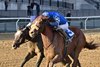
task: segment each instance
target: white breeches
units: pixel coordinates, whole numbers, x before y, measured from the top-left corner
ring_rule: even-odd
[[[61,28],[69,34],[70,37],[74,35],[74,32],[69,29],[68,27],[68,23],[66,22],[67,23],[63,25],[59,25],[60,29]],[[66,30],[67,30],[68,31],[66,31]]]
[[[66,24],[60,25],[58,26],[64,30],[67,30],[68,28],[68,23],[66,21]]]

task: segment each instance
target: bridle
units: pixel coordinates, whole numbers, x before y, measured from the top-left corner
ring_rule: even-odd
[[[48,49],[53,42],[55,37],[55,34],[53,33],[52,39],[50,44],[46,47],[43,48]],[[39,29],[41,26],[36,22],[34,25]],[[44,26],[49,24],[47,23],[49,22],[45,22],[41,25],[45,25]]]

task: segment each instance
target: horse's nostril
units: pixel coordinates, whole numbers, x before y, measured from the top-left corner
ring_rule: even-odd
[[[12,49],[16,49],[16,45],[12,45]]]
[[[15,47],[15,45],[11,46],[14,47]]]

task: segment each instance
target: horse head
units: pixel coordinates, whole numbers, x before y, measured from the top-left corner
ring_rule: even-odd
[[[12,46],[13,50],[14,49],[18,48],[21,44],[25,43],[25,39],[29,36],[28,33],[29,29],[28,28],[24,28],[22,29],[18,29],[17,32],[16,31],[14,38],[15,36]]]
[[[47,17],[45,17],[41,15],[37,17],[33,22],[31,26],[31,28],[29,32],[30,37],[34,38],[35,36],[41,32],[43,32],[45,26],[44,26],[46,23],[47,22],[43,19]]]

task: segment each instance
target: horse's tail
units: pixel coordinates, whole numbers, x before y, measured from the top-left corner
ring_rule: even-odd
[[[97,44],[93,44],[93,41],[89,42],[91,43],[86,42],[86,45],[83,47],[91,50],[93,49],[96,49],[98,47]]]

